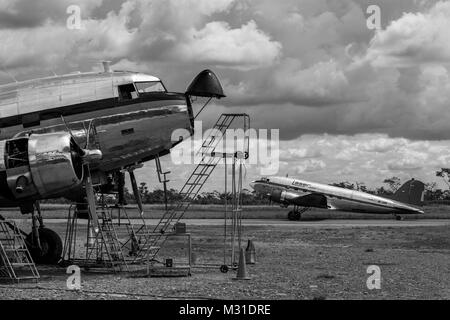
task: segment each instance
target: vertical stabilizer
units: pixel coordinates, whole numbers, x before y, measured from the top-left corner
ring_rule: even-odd
[[[425,187],[424,183],[418,180],[411,179],[402,185],[395,193],[393,197],[393,200],[414,205],[419,206],[423,205],[423,200]]]

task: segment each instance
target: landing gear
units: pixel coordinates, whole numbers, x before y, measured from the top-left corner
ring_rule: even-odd
[[[403,221],[404,220],[402,216],[396,215],[394,215],[395,219],[398,221]]]
[[[44,227],[43,221],[39,204],[37,201],[35,207],[39,214],[36,216],[33,209],[32,216],[32,231],[26,238],[27,245],[34,262],[40,264],[57,264],[61,258],[63,248],[62,241],[58,234],[52,230]]]
[[[311,207],[301,207],[295,206],[293,210],[288,213],[288,219],[291,221],[300,221],[301,219],[302,214],[311,209],[309,208]]]
[[[300,212],[297,210],[293,210],[288,213],[288,219],[291,221],[300,221],[301,219],[301,212]]]
[[[58,234],[52,230],[47,228],[38,228],[38,234],[40,247],[36,245],[36,241],[35,236],[32,231],[26,238],[26,242],[30,244],[29,250],[32,257],[35,263],[42,264],[56,264],[60,261],[62,254],[63,246],[62,241]]]

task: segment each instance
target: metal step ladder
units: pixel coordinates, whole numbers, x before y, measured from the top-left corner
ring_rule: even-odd
[[[92,233],[88,235],[88,243],[93,243],[93,245],[87,247],[87,260],[91,260],[95,258],[98,262],[102,262],[107,266],[114,269],[114,271],[123,271],[123,267],[128,271],[128,267],[123,250],[122,252],[123,247],[118,236],[113,219],[112,212],[106,207],[97,207],[97,211],[99,214],[99,220],[100,228],[98,234]]]
[[[22,280],[38,280],[40,276],[35,264],[26,245],[22,234],[14,221],[2,221],[0,223],[0,278],[6,278],[18,282]]]
[[[191,203],[196,197],[222,158],[213,156],[215,149],[224,136],[226,131],[237,118],[243,119],[243,128],[245,133],[250,128],[250,117],[246,114],[222,114],[212,128],[216,130],[211,130],[210,135],[206,138],[197,154],[201,154],[202,158],[179,192],[181,199],[173,208],[166,211],[163,216],[154,228],[152,232],[148,233],[144,236],[145,242],[140,251],[138,257],[153,261],[167,237],[167,231],[172,231],[173,226],[180,220],[188,209]],[[137,231],[138,234],[142,234],[143,228]]]

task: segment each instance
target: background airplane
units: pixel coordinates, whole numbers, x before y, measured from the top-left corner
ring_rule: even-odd
[[[396,192],[391,198],[382,197],[358,191],[322,184],[284,177],[270,177],[253,181],[250,185],[254,190],[258,194],[268,198],[272,201],[279,203],[282,207],[294,206],[294,210],[289,212],[288,217],[291,220],[300,220],[301,214],[311,207],[342,211],[365,213],[388,214],[394,214],[397,219],[402,219],[398,214],[423,214],[424,212],[416,206],[422,205],[425,186],[422,182],[413,179],[408,181],[401,187]]]
[[[94,191],[108,192],[116,190],[122,195],[124,187],[124,172],[129,172],[135,196],[142,213],[142,206],[133,171],[145,162],[168,154],[173,147],[194,133],[194,117],[191,97],[223,98],[224,94],[218,78],[211,70],[204,70],[192,82],[185,93],[168,92],[162,81],[158,77],[136,72],[111,70],[108,63],[104,63],[104,72],[77,73],[12,83],[0,86],[0,207],[19,207],[23,214],[32,214],[33,231],[27,236],[26,242],[36,263],[58,263],[62,252],[62,241],[55,232],[45,227],[39,209],[38,200],[64,197],[76,203],[81,212],[87,212],[85,218],[91,218],[95,231],[99,231]],[[177,129],[185,129],[185,136],[180,136],[173,140],[173,132]]]

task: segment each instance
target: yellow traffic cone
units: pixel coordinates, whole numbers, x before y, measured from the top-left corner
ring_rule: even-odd
[[[248,240],[248,244],[245,252],[246,262],[248,264],[255,264],[256,262],[256,251],[253,243],[252,240]]]
[[[245,257],[244,250],[242,247],[240,251],[239,262],[238,267],[237,274],[236,278],[233,278],[233,280],[248,280],[251,278],[247,275]]]

